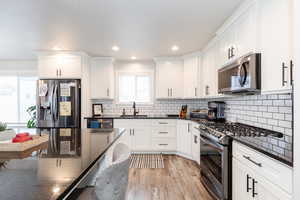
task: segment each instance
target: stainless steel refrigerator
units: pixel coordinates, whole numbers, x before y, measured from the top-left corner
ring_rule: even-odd
[[[38,80],[37,95],[37,128],[80,128],[81,116],[81,84],[80,80],[72,79],[60,80],[42,79]]]

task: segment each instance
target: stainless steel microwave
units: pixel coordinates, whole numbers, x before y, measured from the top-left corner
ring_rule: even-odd
[[[237,59],[229,64],[218,70],[218,93],[255,93],[260,92],[261,88],[261,54],[257,53],[252,53]]]

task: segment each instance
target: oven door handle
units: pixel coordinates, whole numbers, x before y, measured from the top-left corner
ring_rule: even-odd
[[[216,149],[221,152],[225,151],[224,150],[224,146],[220,143],[216,142],[218,143],[215,143],[210,140],[204,136],[202,135],[200,135],[200,140],[205,143]]]

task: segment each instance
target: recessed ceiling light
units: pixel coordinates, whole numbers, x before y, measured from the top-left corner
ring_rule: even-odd
[[[173,45],[171,49],[173,50],[171,51],[178,51],[179,49],[179,47],[175,45],[174,46]]]
[[[137,58],[134,56],[131,57],[132,60],[136,60]]]
[[[119,51],[120,48],[117,46],[113,46],[112,49],[114,51]]]

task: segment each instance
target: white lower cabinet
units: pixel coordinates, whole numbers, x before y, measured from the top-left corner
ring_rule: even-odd
[[[114,119],[114,128],[125,128],[126,132],[120,137],[120,142],[127,144],[133,152],[150,152],[176,153],[184,157],[195,161],[200,165],[200,144],[199,131],[194,128],[198,126],[197,123],[188,120],[166,119]]]
[[[148,151],[152,149],[151,140],[151,120],[143,119],[117,119],[115,120],[114,121],[114,127],[117,128],[125,128],[126,130],[125,134],[122,137],[121,141],[122,141],[130,147],[132,151]]]
[[[198,163],[199,165],[200,163],[200,132],[196,129],[194,128],[197,127],[197,124],[194,122],[191,123],[192,140],[192,159]]]
[[[180,120],[178,121],[177,130],[177,152],[181,155],[188,158],[192,159],[192,145],[191,147],[192,142],[191,123],[190,121],[184,120]]]
[[[285,165],[280,163],[245,146],[234,142],[233,145],[232,177],[232,199],[235,200],[290,200],[292,199],[292,169]]]
[[[151,131],[150,126],[141,127],[137,126],[134,126],[131,131],[132,150],[135,151],[148,151],[152,149],[151,138]]]

